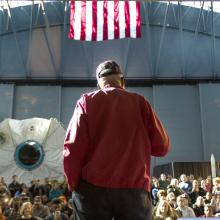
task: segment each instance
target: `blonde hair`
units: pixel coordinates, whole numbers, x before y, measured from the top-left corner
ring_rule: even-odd
[[[171,219],[177,219],[178,217],[178,216],[173,208],[172,208],[167,200],[161,200],[158,204],[156,209],[154,218],[156,219],[156,217],[165,217],[166,220]],[[166,216],[163,216],[163,213],[161,213],[161,206],[164,204],[166,204],[167,208],[167,211]]]
[[[213,184],[215,185],[220,184],[220,177],[217,177],[213,178]]]
[[[25,208],[26,208],[26,206],[30,205],[31,206],[31,210],[33,206],[31,202],[24,202],[21,207],[20,210],[20,215],[23,216]]]
[[[167,194],[165,190],[158,190],[157,195],[157,196],[159,199],[167,196]]]

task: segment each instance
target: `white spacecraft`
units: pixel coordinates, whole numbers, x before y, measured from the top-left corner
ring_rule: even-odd
[[[63,143],[65,134],[65,130],[57,120],[52,118],[50,119],[33,118],[22,120],[6,119],[0,123],[0,176],[4,176],[6,183],[11,182],[11,177],[15,174],[19,176],[21,182],[28,184],[34,179],[42,179],[46,177],[59,179],[63,178],[63,170],[62,159]]]

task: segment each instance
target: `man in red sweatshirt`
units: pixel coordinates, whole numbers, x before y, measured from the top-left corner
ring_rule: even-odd
[[[85,94],[78,100],[71,120],[68,127],[64,143],[64,169],[68,182],[69,188],[73,193],[73,203],[76,210],[76,219],[87,220],[112,220],[112,218],[122,220],[142,220],[151,219],[151,203],[149,198],[150,184],[150,161],[151,155],[159,157],[164,156],[168,153],[170,147],[168,136],[163,126],[150,105],[143,96],[125,90],[125,86],[123,74],[118,64],[111,59],[102,63],[97,67],[96,74],[99,89],[95,91]]]

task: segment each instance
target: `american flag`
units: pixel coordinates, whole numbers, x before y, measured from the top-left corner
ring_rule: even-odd
[[[136,38],[141,37],[141,32],[140,9],[140,2],[136,1],[120,1],[116,0],[112,1],[77,1],[71,0],[70,9],[70,27],[69,38],[71,39],[87,41],[99,41],[115,39],[126,38]]]

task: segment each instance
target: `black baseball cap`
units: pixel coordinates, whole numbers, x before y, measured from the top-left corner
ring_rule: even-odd
[[[123,74],[120,68],[120,67],[115,61],[111,60],[106,60],[108,61],[105,61],[101,63],[97,66],[96,72],[96,76],[97,80],[103,77],[110,75],[117,74],[121,74],[119,75],[123,76]]]

